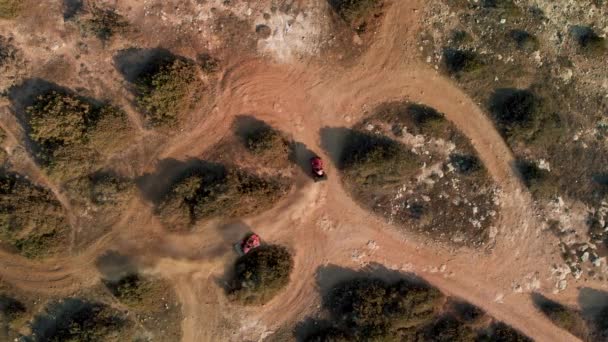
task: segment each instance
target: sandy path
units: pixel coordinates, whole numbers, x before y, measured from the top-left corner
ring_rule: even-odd
[[[203,121],[164,145],[158,159],[170,157],[180,160],[199,155],[226,135],[234,117],[243,114],[251,114],[287,132],[310,149],[322,153],[318,136],[320,128],[347,126],[357,121],[376,104],[390,100],[405,99],[424,103],[441,111],[469,137],[490,173],[503,190],[502,216],[496,245],[492,252],[461,250],[456,251],[425,243],[395,229],[357,206],[343,190],[335,171],[329,168],[329,182],[314,184],[303,175],[299,176],[296,189],[271,211],[242,220],[269,241],[287,245],[295,254],[295,268],[290,286],[263,308],[240,308],[227,303],[218,282],[226,266],[234,257],[227,246],[238,237],[237,231],[186,235],[164,234],[144,203],[136,200],[112,232],[79,255],[63,259],[38,263],[0,253],[0,275],[4,279],[26,290],[61,293],[96,283],[100,277],[94,265],[98,256],[111,247],[139,258],[149,271],[172,280],[182,305],[184,341],[227,341],[256,340],[265,333],[297,320],[314,311],[317,298],[317,270],[329,264],[352,268],[374,261],[392,268],[416,272],[446,293],[464,298],[539,341],[570,341],[574,338],[557,329],[535,311],[526,295],[512,296],[511,282],[538,270],[545,276],[554,255],[545,242],[536,238],[538,223],[530,209],[531,201],[511,167],[513,158],[508,148],[481,109],[456,86],[419,61],[416,55],[415,36],[423,1],[398,1],[387,10],[384,23],[374,43],[356,66],[346,70],[308,64],[274,65],[259,60],[235,62],[224,74],[218,85],[219,96],[213,109]],[[448,272],[433,272],[439,265],[446,265]],[[368,249],[368,241],[374,241],[378,249]],[[152,160],[145,171],[154,171]]]

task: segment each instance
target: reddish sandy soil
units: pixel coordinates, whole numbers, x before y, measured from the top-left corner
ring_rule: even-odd
[[[273,209],[228,225],[210,223],[203,233],[173,235],[166,232],[152,213],[151,205],[141,199],[134,200],[110,233],[83,250],[62,258],[40,262],[31,261],[0,251],[0,278],[24,290],[58,295],[96,284],[101,276],[94,264],[100,255],[110,249],[135,258],[147,271],[169,279],[174,285],[182,306],[184,319],[182,324],[184,341],[230,341],[257,340],[287,324],[291,324],[315,312],[319,303],[319,280],[328,282],[341,274],[328,274],[321,280],[317,276],[318,268],[331,265],[357,269],[375,263],[394,269],[416,273],[449,295],[461,297],[539,341],[572,341],[574,337],[556,328],[535,309],[528,295],[513,292],[512,283],[524,283],[526,277],[537,272],[542,291],[549,293],[554,285],[549,272],[551,263],[560,261],[553,240],[540,232],[540,223],[533,212],[531,199],[511,167],[513,159],[509,149],[481,109],[449,80],[419,60],[416,48],[416,35],[424,1],[398,1],[388,7],[372,44],[358,62],[347,69],[312,61],[275,64],[265,59],[230,60],[217,83],[218,96],[209,113],[178,135],[153,139],[155,151],[145,139],[133,147],[131,153],[141,166],[141,172],[154,172],[157,161],[167,158],[183,160],[200,155],[228,134],[234,117],[244,113],[251,114],[286,132],[328,160],[320,145],[319,130],[324,127],[351,126],[376,104],[392,100],[407,99],[429,105],[446,114],[471,140],[490,173],[502,190],[500,220],[493,248],[486,250],[452,249],[431,244],[397,230],[358,206],[343,190],[336,170],[329,166],[329,181],[315,184],[302,172],[298,173],[295,189]],[[230,247],[245,230],[247,225],[269,241],[286,245],[295,253],[295,268],[288,287],[264,307],[242,308],[227,302],[221,286],[225,270],[235,258]],[[570,288],[560,294],[563,301],[572,303],[576,298],[576,289]],[[600,285],[587,283],[582,285],[596,287]]]

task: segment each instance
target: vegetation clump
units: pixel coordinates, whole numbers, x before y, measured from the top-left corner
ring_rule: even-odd
[[[473,155],[454,153],[449,156],[450,163],[458,172],[462,174],[469,175],[483,169],[483,166],[480,161],[477,157]]]
[[[22,0],[0,0],[0,19],[13,19],[18,16],[22,8]]]
[[[157,287],[158,287],[153,280],[142,277],[138,274],[134,273],[135,274],[129,274],[116,281],[105,281],[105,284],[114,296],[120,301],[130,307],[136,309],[141,308],[145,308],[151,305],[158,298],[155,298]]]
[[[197,80],[198,74],[196,65],[189,61],[177,57],[170,61],[162,61],[157,65],[153,66],[151,71],[143,74],[136,80],[136,86],[138,94],[137,98],[137,102],[144,111],[152,126],[172,125],[176,123],[179,114],[188,107],[190,103],[190,99],[196,91]]]
[[[315,322],[318,328],[308,331],[303,331],[306,336],[298,336],[307,342],[318,341],[454,341],[460,342],[489,341],[532,341],[511,328],[501,323],[494,323],[488,328],[488,324],[475,319],[486,314],[469,304],[474,309],[466,309],[473,312],[474,319],[462,319],[462,315],[454,315],[445,309],[445,302],[443,294],[431,286],[406,280],[401,280],[390,282],[376,278],[365,277],[348,280],[334,285],[323,299],[323,308],[327,311],[326,320]]]
[[[516,167],[521,176],[524,183],[531,193],[538,198],[549,198],[554,195],[556,195],[559,189],[550,173],[546,170],[540,168],[536,163],[521,159],[516,161]]]
[[[26,308],[24,304],[20,301],[12,297],[8,296],[4,294],[0,294],[0,319],[4,318],[10,322],[15,320],[22,316],[26,312]]]
[[[332,289],[324,304],[333,317],[337,319],[337,325],[359,340],[378,338],[389,335],[394,328],[409,328],[423,324],[433,318],[437,304],[442,297],[442,293],[431,287],[412,284],[405,281],[390,284],[378,279],[370,279],[362,278],[339,284]]]
[[[172,230],[181,230],[186,229],[201,220],[216,217],[236,217],[267,209],[286,193],[286,187],[282,182],[267,178],[263,178],[240,170],[228,169],[221,165],[208,165],[187,172],[176,181],[157,207],[159,215],[165,219]]]
[[[380,184],[393,183],[414,173],[418,167],[418,163],[415,156],[403,145],[394,140],[381,136],[359,131],[350,131],[345,138],[344,146],[338,166],[343,170],[348,181],[352,182],[358,186],[370,186]]]
[[[239,258],[234,267],[234,276],[232,288],[230,289],[229,296],[233,299],[244,304],[262,304],[269,301],[283,288],[288,284],[290,275],[293,268],[293,260],[291,255],[286,248],[278,245],[264,245],[254,249],[247,254]]]
[[[505,324],[501,322],[496,322],[489,327],[488,331],[481,335],[477,340],[481,342],[533,342],[532,339],[524,335],[520,332]]]
[[[0,176],[0,235],[4,243],[11,245],[22,255],[29,258],[40,258],[53,255],[62,250],[62,241],[66,238],[68,225],[63,209],[50,190],[33,184],[17,174],[2,172]]]
[[[473,72],[477,70],[483,66],[483,64],[478,56],[474,52],[467,50],[463,50],[450,48],[446,48],[444,51],[444,60],[445,66],[447,70],[450,74],[456,74],[462,72],[468,73],[469,72]]]
[[[268,126],[265,126],[250,133],[247,137],[246,146],[249,151],[255,155],[271,160],[281,160],[286,159],[289,152],[289,145],[287,141],[280,132]]]
[[[553,106],[546,102],[532,90],[522,89],[503,88],[495,91],[490,98],[489,107],[491,113],[500,131],[508,138],[515,141],[534,143],[540,145],[552,144],[562,139],[565,129],[559,114],[554,110]]]
[[[608,50],[608,45],[605,38],[599,36],[591,27],[583,26],[576,26],[571,30],[574,36],[578,45],[580,52],[588,56],[593,57],[598,57],[606,54]]]
[[[103,42],[106,42],[116,34],[124,32],[129,25],[128,21],[121,15],[116,12],[115,9],[109,8],[103,8],[96,5],[93,5],[90,10],[91,17],[82,22],[82,26],[85,31],[94,35]]]
[[[532,52],[538,50],[539,44],[538,39],[533,35],[526,31],[522,30],[512,30],[510,33],[511,38],[514,40],[520,50],[528,52]]]
[[[35,318],[32,323],[33,339],[41,341],[49,341],[53,342],[66,341],[98,341],[121,340],[121,335],[131,326],[130,322],[123,318],[120,313],[105,304],[94,302],[90,302],[80,299],[66,299],[60,302],[52,304],[46,309],[46,313]]]
[[[68,183],[67,187],[73,195],[96,206],[111,209],[125,203],[131,196],[134,190],[134,185],[132,181],[119,176],[111,172],[100,171],[95,173],[78,178]]]
[[[128,138],[131,128],[125,113],[118,108],[107,105],[96,105],[91,101],[64,91],[52,90],[37,97],[32,106],[27,108],[27,120],[30,128],[29,136],[36,144],[38,161],[53,175],[62,180],[69,179],[88,172],[98,163],[102,156],[107,156],[122,146]]]
[[[216,72],[220,69],[220,61],[209,54],[207,53],[202,53],[198,55],[196,59],[201,68],[205,73],[210,74]]]
[[[343,19],[350,23],[356,22],[366,16],[370,11],[382,2],[379,0],[329,0],[330,4]]]

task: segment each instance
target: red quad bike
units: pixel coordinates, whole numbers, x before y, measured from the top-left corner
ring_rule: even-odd
[[[239,256],[242,256],[248,253],[252,250],[260,246],[261,243],[259,235],[255,234],[251,234],[247,236],[241,242],[237,243],[234,247]]]
[[[323,167],[323,162],[321,158],[319,157],[314,157],[310,159],[310,160],[312,172],[312,175],[315,182],[320,181],[326,180],[327,179],[327,175],[324,170]]]

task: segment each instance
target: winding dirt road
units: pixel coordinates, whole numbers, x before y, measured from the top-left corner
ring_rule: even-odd
[[[99,256],[111,249],[135,258],[149,272],[171,280],[181,301],[184,318],[182,325],[184,341],[229,341],[258,340],[286,324],[292,324],[314,312],[319,301],[320,270],[332,267],[357,268],[372,263],[417,274],[450,295],[458,296],[482,308],[538,341],[575,341],[574,337],[556,328],[535,310],[527,294],[513,294],[512,284],[536,272],[542,280],[549,278],[549,265],[559,258],[546,238],[539,238],[539,224],[532,210],[532,201],[512,169],[513,155],[482,110],[454,84],[420,61],[416,47],[416,36],[424,1],[396,1],[386,10],[384,21],[373,43],[355,66],[345,69],[308,63],[277,65],[264,60],[235,61],[224,73],[218,87],[219,96],[211,113],[189,131],[165,143],[156,155],[148,157],[146,172],[153,172],[157,160],[168,158],[182,160],[199,156],[229,133],[233,118],[244,113],[253,115],[288,133],[311,150],[322,154],[319,132],[323,127],[346,127],[358,121],[375,105],[386,101],[407,99],[431,106],[442,112],[470,138],[480,157],[501,189],[501,218],[494,248],[489,250],[452,249],[431,244],[399,231],[361,208],[345,193],[335,170],[329,169],[329,181],[314,184],[301,172],[292,192],[272,210],[243,220],[243,224],[253,228],[267,240],[287,245],[295,255],[295,267],[289,287],[261,309],[236,307],[226,300],[221,287],[224,270],[234,258],[230,250],[231,243],[239,238],[243,228],[241,224],[211,225],[207,234],[173,235],[164,232],[144,200],[135,200],[113,231],[80,254],[39,264],[0,252],[0,277],[22,289],[59,294],[95,284],[100,276],[95,264]],[[541,290],[549,291],[554,284],[546,280]]]

